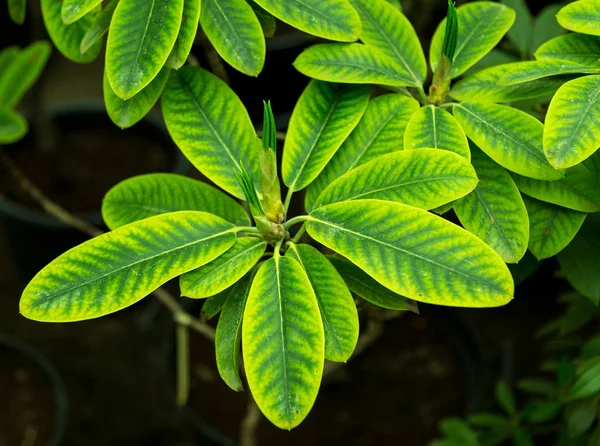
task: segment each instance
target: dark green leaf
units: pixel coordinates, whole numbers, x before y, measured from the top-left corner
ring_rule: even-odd
[[[104,8],[101,12],[97,14],[81,40],[80,47],[80,51],[82,55],[84,54],[97,43],[99,43],[100,39],[107,33],[115,10],[119,0],[111,0]]]

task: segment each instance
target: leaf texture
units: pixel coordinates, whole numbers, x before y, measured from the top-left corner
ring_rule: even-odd
[[[600,35],[600,2],[597,0],[580,0],[571,3],[562,8],[559,12],[556,17],[560,25],[566,29],[572,31],[585,34]]]
[[[63,0],[61,10],[61,17],[64,24],[67,25],[71,24],[75,22],[96,8],[96,6],[102,3],[102,0]]]
[[[600,50],[600,37],[578,34],[566,34],[552,39],[541,45],[535,53],[536,59],[541,60],[555,59],[564,60],[591,66],[598,65]]]
[[[202,2],[201,0],[184,0],[182,20],[176,41],[166,62],[166,66],[176,70],[182,67],[186,61],[189,55],[195,39],[199,24]]]
[[[101,39],[108,31],[113,15],[119,0],[111,0],[95,17],[91,22],[82,38],[80,42],[80,54],[84,55],[86,53],[92,48],[98,45],[100,45]]]
[[[585,65],[577,62],[566,60],[544,59],[542,60],[517,62],[507,65],[506,73],[498,80],[498,85],[509,86],[544,78],[561,75],[572,74],[591,74],[600,72],[600,63],[589,65]]]

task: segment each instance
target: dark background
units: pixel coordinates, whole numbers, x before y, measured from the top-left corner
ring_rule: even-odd
[[[70,324],[43,324],[26,320],[18,314],[18,299],[25,284],[47,262],[85,237],[32,210],[36,207],[0,167],[0,446],[45,446],[53,438],[68,446],[141,445],[235,445],[247,401],[246,393],[233,393],[219,378],[214,359],[214,347],[205,339],[192,334],[192,392],[188,408],[180,410],[174,405],[174,327],[169,313],[150,297],[122,312],[96,320]],[[489,389],[500,376],[510,381],[535,373],[543,351],[533,335],[537,327],[558,314],[557,296],[568,287],[556,275],[556,263],[548,261],[518,288],[515,300],[504,308],[480,310],[453,309],[421,305],[421,315],[408,314],[387,322],[381,339],[324,383],[312,413],[301,426],[290,433],[278,430],[263,420],[258,437],[264,445],[424,445],[437,436],[437,423],[444,417],[489,408],[493,403]],[[30,135],[21,143],[1,149],[51,197],[69,210],[101,225],[98,212],[102,195],[118,181],[142,172],[171,171],[194,175],[165,134],[157,106],[146,121],[122,132],[107,119],[102,100],[103,57],[88,65],[70,63],[55,49],[42,78],[20,107],[32,123]],[[227,68],[232,88],[238,93],[257,125],[262,120],[262,99],[271,99],[282,128],[307,81],[290,65],[306,43],[296,32],[280,26],[277,38],[270,42],[265,69],[258,78],[250,78]],[[15,44],[22,46],[46,36],[35,5],[31,5],[25,26],[12,25],[5,10],[0,15],[0,48]],[[427,54],[429,37],[445,14],[446,0],[404,2],[404,8],[421,37]],[[204,48],[201,43],[192,50],[203,66],[208,66]],[[188,310],[197,315],[201,303],[186,301]],[[549,2],[529,1],[534,14]],[[176,283],[170,285],[177,296]]]

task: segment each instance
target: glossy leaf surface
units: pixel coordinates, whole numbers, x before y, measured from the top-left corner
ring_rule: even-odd
[[[498,80],[498,85],[508,86],[518,84],[548,77],[569,74],[591,74],[600,72],[600,63],[592,65],[587,65],[567,60],[544,59],[542,60],[518,62],[507,65],[506,73]]]
[[[600,35],[600,2],[597,0],[580,0],[569,4],[562,8],[557,15],[557,19],[560,25],[566,29],[572,31],[579,33],[595,35]]]
[[[119,0],[111,0],[95,17],[91,22],[80,42],[80,52],[82,55],[95,46],[100,44],[101,38],[107,33],[115,10]]]
[[[582,64],[597,65],[599,61],[598,54],[600,54],[600,37],[578,34],[568,34],[554,38],[541,45],[535,53],[536,59],[541,60],[554,59],[565,60]]]
[[[102,3],[102,0],[63,0],[61,10],[61,17],[64,24],[67,25],[71,24],[75,22],[93,10],[97,6]]]
[[[172,50],[166,62],[166,66],[176,70],[182,67],[186,61],[190,52],[195,39],[199,24],[202,2],[201,0],[184,0],[182,20],[178,35]]]

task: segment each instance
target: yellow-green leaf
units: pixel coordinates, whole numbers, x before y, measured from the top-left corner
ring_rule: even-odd
[[[290,430],[300,424],[312,408],[319,389],[324,363],[324,330],[315,294],[305,271],[295,259],[276,255],[262,264],[253,281],[243,317],[242,340],[244,365],[249,386],[256,403],[264,415],[277,427]]]
[[[469,160],[471,156],[467,138],[462,128],[455,118],[449,112],[431,105],[423,107],[413,114],[406,128],[404,136],[404,149],[409,150],[425,148],[436,148],[451,151]]]
[[[522,259],[527,250],[529,238],[529,224],[527,211],[521,195],[509,173],[479,150],[473,150],[471,161],[480,180],[473,192],[457,201],[453,207],[462,225],[470,232],[474,234],[494,249],[506,263],[517,263]]]
[[[362,32],[359,39],[368,46],[376,49],[398,62],[407,76],[412,80],[409,86],[422,86],[427,74],[427,66],[424,54],[418,37],[413,27],[407,18],[396,8],[384,0],[349,0],[359,14],[362,24]]]
[[[134,96],[151,82],[161,70],[174,46],[181,25],[183,9],[183,0],[120,0],[113,15],[109,28],[106,52],[106,68],[108,79],[113,90],[121,99],[126,100]]]
[[[290,189],[295,191],[303,189],[316,178],[360,120],[368,104],[370,89],[366,87],[337,85],[314,80],[305,89],[297,103],[292,114],[283,151],[282,170],[283,181]]]
[[[419,107],[419,102],[409,97],[398,94],[386,94],[370,101],[364,114],[359,123],[352,132],[319,175],[309,186],[306,193],[305,206],[308,211],[312,209],[316,200],[323,190],[334,180],[349,171],[379,156],[403,149],[402,137],[410,118]]]
[[[320,243],[346,257],[382,284],[397,293],[418,301],[443,305],[469,307],[492,307],[506,304],[512,299],[514,290],[512,277],[506,265],[498,255],[480,239],[459,227],[426,211],[402,204],[377,200],[357,200],[350,202],[334,203],[317,209],[310,214],[307,229],[310,236]]]
[[[450,72],[452,78],[458,77],[483,57],[500,42],[502,38],[511,27],[515,19],[515,11],[503,5],[489,1],[479,1],[465,4],[457,8],[458,24],[458,37],[455,55]],[[431,43],[430,52],[430,60],[432,71],[436,71],[441,54],[446,25],[446,19],[444,19],[436,30]]]
[[[193,45],[199,25],[202,0],[184,0],[182,20],[178,35],[173,48],[166,62],[166,66],[176,70],[182,67],[186,61]]]
[[[361,22],[356,12],[346,0],[329,0],[325,1],[317,0],[253,0],[261,7],[280,20],[300,30],[316,36],[331,40],[352,42],[357,40],[361,33]]]
[[[28,125],[26,120],[17,112],[10,109],[0,108],[0,144],[11,144],[17,142],[25,136],[28,130]]]
[[[541,59],[543,60],[516,62],[506,65],[506,71],[497,83],[502,86],[509,86],[544,78],[561,75],[572,74],[591,74],[600,72],[600,62],[590,65],[588,65],[569,60],[549,59]]]
[[[202,0],[202,11],[200,19],[203,30],[212,44],[225,61],[238,70],[250,76],[257,76],[261,71],[265,61],[266,49],[265,40],[260,23],[250,5],[244,0],[229,0],[225,2],[218,0]]]
[[[171,73],[162,95],[162,110],[168,131],[185,156],[208,178],[226,191],[239,198],[244,198],[235,176],[235,170],[241,170],[241,164],[250,172],[258,172],[260,148],[260,142],[256,134],[248,113],[238,97],[224,82],[209,72],[196,67],[184,67]]]
[[[159,73],[146,87],[131,98],[127,100],[122,99],[114,93],[109,83],[106,71],[104,72],[103,91],[104,101],[108,115],[117,126],[123,129],[131,127],[142,119],[150,111],[157,101],[161,94],[166,84],[170,73],[170,69],[165,67]]]
[[[592,155],[600,146],[600,76],[586,76],[568,82],[560,87],[550,103],[546,118],[543,141],[544,151],[549,162],[557,168],[567,168],[580,163]]]
[[[77,321],[95,318],[118,311],[135,303],[172,278],[202,265],[217,257],[232,246],[236,239],[233,225],[218,217],[206,213],[185,211],[161,215],[128,225],[88,241],[64,253],[39,272],[25,288],[20,304],[20,311],[27,318],[40,321],[57,322]]]
[[[466,102],[454,107],[454,114],[468,137],[492,159],[502,166],[511,171],[527,177],[545,180],[553,180],[562,178],[563,172],[555,169],[546,159],[542,146],[544,125],[532,116],[524,112],[508,106],[490,103],[470,103]]]
[[[97,6],[102,3],[102,0],[62,0],[61,15],[62,21],[66,26],[73,23],[80,19],[91,11]]]
[[[160,173],[137,176],[127,179],[110,189],[104,198],[102,206],[102,215],[107,226],[113,230],[124,225],[161,214],[180,211],[198,211],[210,213],[222,218],[236,225],[247,226],[251,223],[247,214],[243,207],[233,199],[215,188],[199,181],[175,174]]]
[[[304,269],[314,291],[319,308],[324,329],[325,343],[325,358],[330,361],[345,362],[349,359],[355,349],[358,338],[359,330],[358,312],[351,294],[343,279],[328,259],[315,248],[309,245],[299,244],[291,244],[286,254],[299,262]]]
[[[227,289],[239,280],[256,265],[266,250],[267,245],[264,240],[253,237],[240,237],[230,249],[219,257],[197,269],[182,275],[180,279],[181,295],[192,298],[207,298]]]
[[[322,193],[315,204],[315,208],[332,203],[360,199],[374,199],[398,202],[427,210],[436,208],[466,195],[476,187],[478,180],[475,171],[469,162],[459,155],[448,151],[428,148],[419,150],[401,151],[381,156],[348,172],[331,183]]]
[[[585,34],[600,35],[600,1],[596,0],[578,0],[563,7],[557,15],[557,19],[560,25],[566,29],[572,31]]]
[[[93,48],[95,44],[100,42],[101,38],[107,33],[115,10],[119,0],[111,0],[100,13],[98,13],[91,23],[81,40],[80,47],[80,52],[83,56],[91,48]]]
[[[562,251],[573,239],[581,227],[587,215],[586,213],[576,211],[534,199],[524,195],[524,200],[529,216],[529,249],[534,256],[539,260],[552,257]]]
[[[536,50],[535,55],[536,59],[540,60],[557,59],[569,61],[593,66],[598,65],[600,50],[600,37],[578,34],[566,34],[568,35],[559,36],[550,40],[543,44]]]

